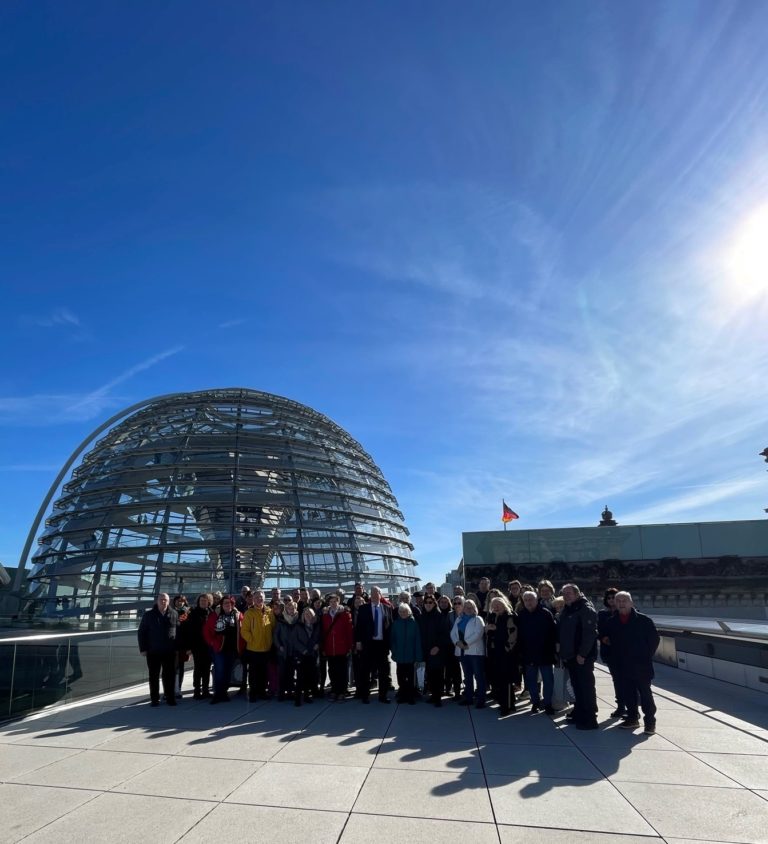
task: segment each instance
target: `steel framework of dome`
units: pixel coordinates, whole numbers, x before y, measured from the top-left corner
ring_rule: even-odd
[[[75,451],[44,501],[25,548],[21,569],[41,520],[67,471],[90,443],[107,430],[83,458],[50,510],[29,575],[46,593],[47,609],[72,615],[102,613],[146,605],[159,592],[237,591],[244,585],[349,589],[356,580],[379,585],[388,592],[412,587],[417,580],[408,531],[390,487],[377,466],[356,440],[325,416],[297,402],[266,393],[237,388],[173,394],[142,402],[109,419]]]

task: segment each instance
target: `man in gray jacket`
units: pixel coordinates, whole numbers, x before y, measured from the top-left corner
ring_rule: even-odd
[[[592,605],[575,584],[566,584],[561,591],[566,605],[558,618],[558,635],[560,646],[559,656],[568,672],[575,698],[574,708],[567,717],[578,729],[597,729],[597,704],[594,671],[594,664],[597,653],[597,613]]]

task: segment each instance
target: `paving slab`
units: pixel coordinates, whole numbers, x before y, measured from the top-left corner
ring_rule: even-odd
[[[304,732],[333,737],[349,735],[361,735],[382,738],[386,735],[396,711],[392,706],[362,705],[357,701],[349,700],[344,703],[333,705],[321,713],[303,728]]]
[[[265,764],[231,794],[225,802],[280,806],[307,809],[320,809],[349,812],[369,771],[369,767],[353,767],[269,762]]]
[[[475,743],[467,743],[447,738],[435,740],[399,737],[385,739],[380,745],[374,763],[375,768],[434,771],[483,774],[479,751]]]
[[[220,803],[179,840],[185,844],[208,844],[231,836],[238,841],[258,841],[264,838],[273,840],[287,838],[294,842],[311,842],[315,844],[335,844],[349,816],[346,812],[325,811]]]
[[[496,710],[481,710],[472,712],[472,720],[477,740],[482,743],[498,742],[507,744],[568,746],[569,742],[552,719],[545,715],[532,716],[527,713],[520,713],[506,717],[499,717]]]
[[[745,844],[765,844],[768,839],[768,803],[749,790],[736,788],[700,788],[695,786],[625,782],[614,782],[615,786],[663,837],[685,837]]]
[[[386,733],[387,737],[415,738],[428,740],[437,735],[448,735],[453,739],[465,742],[475,742],[475,734],[472,723],[465,708],[447,703],[438,710],[424,703],[413,707],[407,705],[398,707]]]
[[[485,773],[489,775],[512,775],[520,777],[551,777],[596,780],[603,779],[603,775],[580,750],[573,747],[561,747],[533,745],[529,746],[519,746],[504,744],[482,745],[481,754]]]
[[[100,792],[84,790],[43,787],[15,784],[2,784],[0,788],[0,803],[3,807],[3,819],[0,825],[0,843],[15,842],[71,812],[81,805],[97,798]]]
[[[624,730],[615,725],[603,726],[596,730],[580,730],[571,725],[561,727],[561,732],[570,742],[579,747],[605,747],[628,753],[652,751],[673,750],[678,749],[672,743],[658,734],[649,736],[644,735],[641,728],[635,731]]]
[[[81,751],[76,749],[68,748],[42,747],[35,747],[16,745],[4,745],[0,751],[0,782],[8,781],[17,776],[30,772],[66,758]]]
[[[35,746],[64,747],[79,749],[88,749],[101,745],[122,734],[119,728],[111,727],[102,727],[81,729],[78,723],[65,724],[67,725],[51,726],[37,731],[27,731],[20,735],[16,735],[12,743]]]
[[[498,829],[501,844],[663,844],[664,840],[657,836],[618,835],[614,833],[603,833],[534,827],[499,825]]]
[[[105,842],[120,844],[132,844],[150,837],[152,841],[161,844],[174,842],[217,804],[212,802],[110,793],[102,793],[95,799],[77,808],[25,839],[30,844],[81,844],[85,842]]]
[[[768,761],[763,757],[758,755],[738,754],[694,753],[693,755],[704,763],[714,768],[732,780],[750,789],[768,789]]]
[[[385,841],[396,842],[403,839],[405,833],[408,839],[416,841],[427,841],[431,844],[457,844],[457,842],[467,841],[473,844],[498,844],[498,835],[494,824],[463,821],[438,820],[418,817],[397,817],[352,813],[338,844],[380,844]]]
[[[654,836],[657,832],[645,821],[643,816],[606,781],[528,777],[515,778],[489,775],[487,779],[494,811],[498,823],[548,828],[552,826],[577,830]],[[555,814],[542,810],[542,806],[550,806]]]
[[[18,775],[13,781],[31,784],[106,791],[118,785],[125,780],[162,762],[166,757],[161,755],[145,754],[123,754],[93,750],[86,750],[33,771]]]
[[[0,831],[0,842],[30,835],[30,840],[100,841],[143,840],[148,829],[161,828],[176,840],[208,841],[224,829],[288,829],[319,844],[393,838],[406,829],[439,842],[467,838],[504,844],[632,844],[674,840],[768,841],[768,741],[765,695],[677,672],[660,702],[657,736],[619,730],[607,716],[614,696],[609,682],[599,680],[602,729],[583,732],[545,715],[531,716],[528,704],[503,719],[495,705],[479,711],[447,701],[439,710],[420,702],[417,706],[317,702],[297,708],[288,703],[250,703],[240,694],[221,707],[186,699],[178,707],[148,707],[145,691],[84,702],[0,726],[0,779],[15,780],[0,787],[2,805],[11,806],[16,827]]]
[[[182,755],[200,757],[238,759],[248,761],[269,761],[295,738],[301,734],[297,731],[293,732],[268,734],[243,732],[240,728],[233,730],[224,728],[220,730],[205,731],[191,736],[177,752]]]
[[[364,735],[351,735],[337,736],[332,739],[325,735],[316,735],[312,733],[303,732],[295,734],[294,740],[286,744],[272,757],[271,761],[278,762],[349,766],[356,767],[370,767],[373,763],[382,740]]]
[[[226,758],[200,758],[180,756],[173,756],[130,778],[126,778],[112,790],[117,792],[203,800],[222,801],[257,770],[264,762],[250,762]],[[127,757],[147,758],[137,754],[122,754]]]
[[[700,729],[684,727],[666,727],[662,725],[659,729],[659,734],[685,751],[696,752],[733,753],[768,756],[768,742],[762,740],[759,736],[749,735],[740,731],[725,726],[712,729]]]
[[[180,725],[166,728],[137,728],[122,732],[115,732],[110,739],[98,745],[98,749],[107,751],[169,755],[180,753],[193,741],[210,735],[209,731],[195,731],[183,729]]]
[[[623,781],[678,784],[719,787],[733,787],[735,782],[689,754],[676,751],[660,751],[656,753],[632,753],[625,755],[619,754],[609,749],[590,747],[587,752],[590,759],[610,781]]]
[[[359,813],[455,820],[493,822],[493,816],[484,777],[479,774],[373,768],[370,773],[354,805],[354,812]]]

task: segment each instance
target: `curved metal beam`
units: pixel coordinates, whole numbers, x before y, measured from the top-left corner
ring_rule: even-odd
[[[38,511],[29,532],[19,560],[19,565],[15,578],[13,590],[17,592],[21,589],[26,572],[26,563],[32,545],[37,535],[40,523],[47,510],[50,503],[60,486],[67,473],[85,448],[104,431],[111,427],[124,417],[135,412],[156,401],[172,398],[182,394],[176,393],[170,393],[143,400],[124,409],[110,418],[91,433],[80,443],[62,468],[51,486]]]

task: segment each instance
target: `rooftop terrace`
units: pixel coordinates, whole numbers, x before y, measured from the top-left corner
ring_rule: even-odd
[[[300,708],[273,702],[250,704],[236,695],[229,705],[209,706],[186,698],[178,707],[149,708],[144,686],[0,726],[0,798],[4,807],[0,841],[103,841],[208,842],[226,833],[241,841],[266,836],[272,840],[327,842],[379,842],[406,837],[433,842],[557,844],[649,844],[653,842],[768,842],[768,695],[662,666],[657,666],[658,733],[652,737],[620,730],[605,717],[612,707],[611,679],[598,670],[601,730],[583,733],[545,715],[530,716],[527,708],[502,720],[493,706],[479,712],[447,703],[438,711],[425,704],[414,706],[313,703]]]

